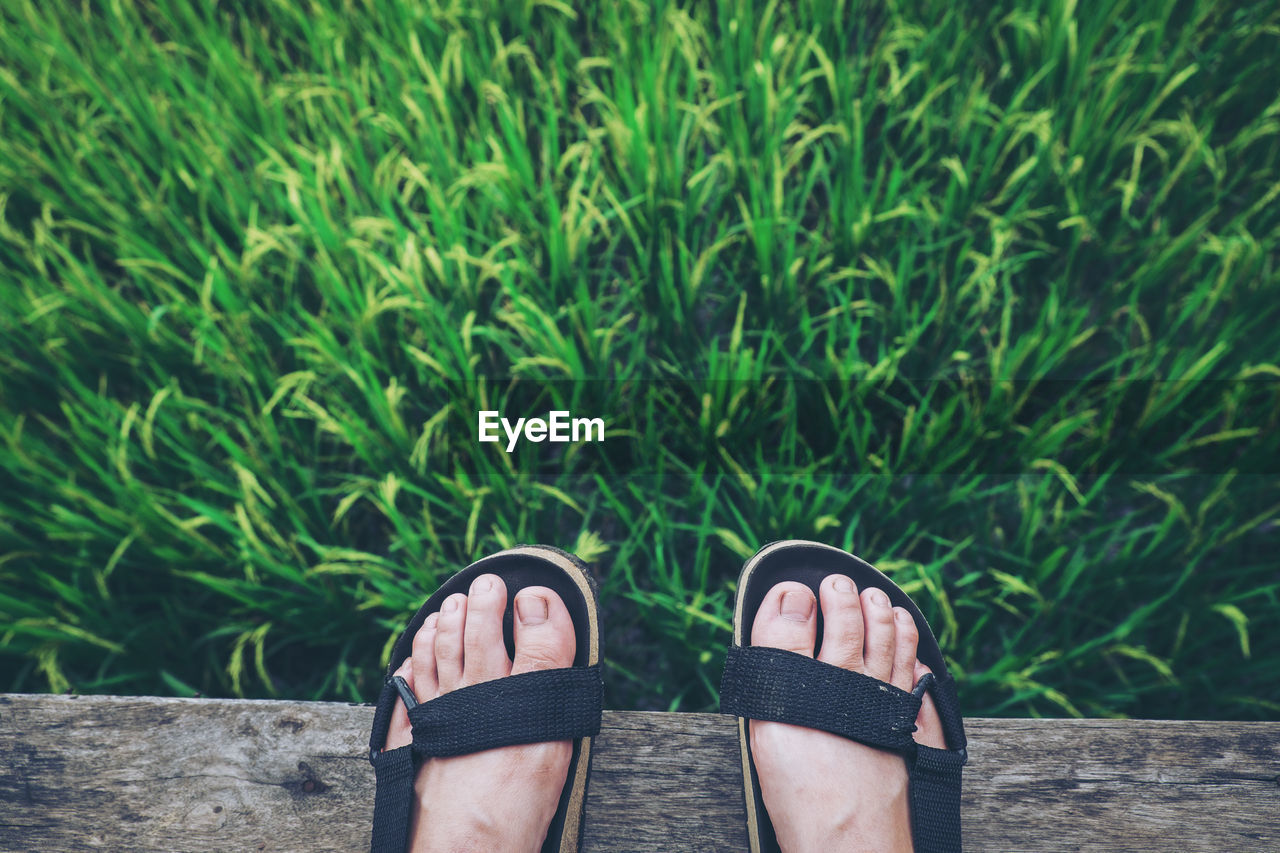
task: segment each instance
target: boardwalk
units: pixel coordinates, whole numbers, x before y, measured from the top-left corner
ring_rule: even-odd
[[[358,851],[367,849],[374,776],[366,758],[370,708],[336,703],[0,695],[0,851]],[[1140,850],[1213,851],[1280,850],[1280,723],[969,719],[971,765],[966,770],[963,815],[967,850]],[[707,714],[606,712],[593,763],[584,840],[585,851],[740,851],[746,846],[736,737],[732,719]]]

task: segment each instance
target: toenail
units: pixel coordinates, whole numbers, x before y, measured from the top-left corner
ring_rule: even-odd
[[[450,597],[443,602],[442,611],[445,612],[454,612],[458,610],[459,604],[458,600],[454,597]]]
[[[439,612],[434,612],[429,614],[424,621],[423,628],[436,629],[439,619]]]
[[[813,596],[798,592],[788,591],[783,593],[780,603],[780,614],[786,617],[803,621],[807,621],[812,614],[814,604]]]
[[[494,586],[492,577],[483,576],[475,581],[472,592],[487,592],[492,590]]]
[[[521,623],[527,625],[534,625],[541,624],[547,621],[549,613],[548,604],[546,600],[540,596],[534,595],[525,595],[517,598],[515,604],[518,617]]]
[[[883,607],[887,607],[889,604],[889,600],[887,596],[883,591],[876,589],[870,594],[870,598],[873,604]]]
[[[895,618],[899,623],[908,624],[913,621],[911,615],[905,610],[899,609],[895,611]]]
[[[844,593],[850,593],[855,591],[855,587],[851,579],[845,576],[840,576],[834,581],[833,586],[835,590]]]

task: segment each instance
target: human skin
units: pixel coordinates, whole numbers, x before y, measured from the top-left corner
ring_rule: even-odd
[[[902,757],[821,731],[774,722],[750,721],[750,739],[764,801],[782,851],[911,851],[907,768]],[[557,807],[572,754],[571,741],[513,746],[424,762],[416,777],[411,849],[416,852],[539,851]],[[529,671],[571,666],[576,648],[572,621],[562,601],[549,588],[523,588],[515,599],[515,656],[509,659],[502,637],[502,618],[508,595],[501,579],[488,573],[475,578],[468,592],[448,597],[439,612],[428,617],[414,639],[411,656],[398,669],[421,703],[464,686]],[[813,655],[819,606],[825,620],[819,660],[871,676],[907,690],[928,670],[916,658],[918,631],[908,611],[892,607],[882,590],[858,591],[848,577],[833,575],[823,580],[817,600],[806,585],[787,581],[774,586],[763,600],[752,627],[752,643]],[[927,694],[917,720],[917,742],[945,748],[940,718]],[[388,750],[409,743],[413,737],[406,710],[398,701],[387,740]]]

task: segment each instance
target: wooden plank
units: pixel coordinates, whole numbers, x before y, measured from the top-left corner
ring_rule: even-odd
[[[367,849],[374,780],[365,755],[369,707],[334,703],[0,695],[0,850],[263,851],[347,851]],[[967,850],[1280,850],[1280,723],[970,719],[971,763],[966,772],[963,813]],[[731,719],[709,714],[607,712],[593,764],[584,841],[586,851],[716,851],[744,849],[745,835],[735,728]]]

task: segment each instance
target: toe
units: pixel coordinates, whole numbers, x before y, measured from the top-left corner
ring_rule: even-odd
[[[467,607],[467,596],[462,593],[457,593],[445,599],[441,608],[435,639],[435,656],[440,693],[445,693],[456,689],[462,685],[464,654],[464,630]]]
[[[813,656],[816,637],[816,602],[811,590],[802,583],[788,581],[777,584],[767,593],[758,610],[752,628],[751,641],[753,645],[774,647]]]
[[[402,700],[397,699],[389,726],[384,751],[402,747],[412,742],[412,728],[407,714],[407,710]],[[394,674],[404,678],[411,688],[415,687],[413,668],[412,663],[414,658],[410,657],[404,661]]]
[[[511,672],[503,637],[503,618],[507,596],[505,583],[494,574],[484,574],[474,579],[468,595],[464,634],[464,650],[463,683],[468,685],[505,677]]]
[[[437,675],[435,640],[438,628],[439,613],[432,613],[427,616],[423,624],[414,637],[411,656],[412,666],[411,678],[405,678],[414,688],[418,700],[424,702],[439,696],[439,687]]]
[[[850,578],[841,574],[829,576],[823,580],[819,592],[824,624],[822,642],[818,656],[819,660],[850,670],[861,671],[863,666],[864,631],[861,605],[856,586]]]
[[[936,748],[947,748],[941,720],[935,705],[931,696],[926,692],[923,698],[922,705],[916,721],[917,729],[913,738],[919,743]],[[931,670],[922,663],[916,662],[913,678],[917,681]]]
[[[865,630],[864,653],[865,674],[887,682],[892,674],[894,650],[894,629],[893,612],[889,598],[885,592],[877,588],[869,588],[860,593]]]
[[[918,629],[910,613],[905,608],[895,607],[893,611],[895,632],[893,669],[889,682],[903,690],[911,690],[915,683],[914,671],[915,671],[918,636]]]
[[[511,674],[572,666],[576,649],[575,635],[572,620],[563,602],[557,594],[545,587],[526,587],[515,596],[515,654],[511,669]]]

